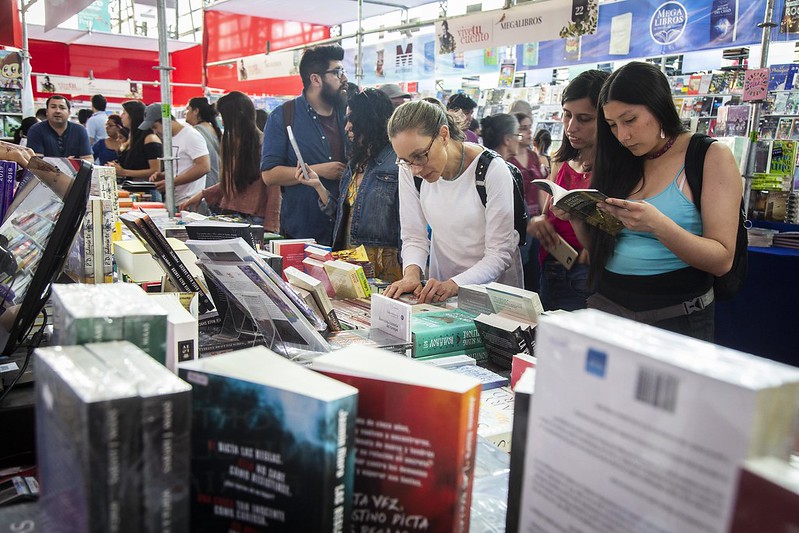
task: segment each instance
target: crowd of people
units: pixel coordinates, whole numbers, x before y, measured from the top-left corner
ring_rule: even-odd
[[[433,98],[414,100],[396,84],[361,91],[347,80],[342,47],[329,45],[307,49],[298,65],[303,93],[260,117],[248,95],[234,91],[211,104],[202,96],[188,101],[185,123],[163,117],[161,105],[127,100],[120,115],[107,114],[105,98],[94,98],[85,128],[69,120],[71,101],[57,94],[48,98],[43,122],[27,121],[19,142],[30,149],[24,153],[86,158],[115,166],[119,178],[151,182],[158,191],[164,191],[161,135],[170,126],[176,155],[175,198],[181,209],[194,209],[204,201],[216,212],[234,215],[290,238],[310,238],[339,250],[363,245],[380,278],[390,283],[384,294],[395,298],[409,292],[421,302],[441,302],[458,294],[460,286],[497,281],[539,292],[544,308],[572,310],[590,306],[708,340],[713,336],[713,279],[731,268],[741,192],[740,177],[731,151],[715,142],[705,157],[701,204],[712,208],[698,210],[685,179],[685,158],[691,137],[676,114],[666,76],[649,63],[631,62],[611,74],[591,69],[575,77],[562,93],[564,135],[552,157],[548,153],[552,140],[548,130],[533,131],[530,105],[516,101],[509,112],[473,119],[477,103],[465,94],[453,94],[445,105]],[[566,189],[596,188],[610,197],[596,207],[621,221],[623,228],[617,235],[603,232],[551,204],[553,199],[532,184],[544,178]],[[514,198],[520,187],[528,219],[526,232],[517,229],[518,210]],[[576,252],[575,261],[564,264],[552,250],[565,244]],[[300,168],[297,151],[301,154],[306,168]]]

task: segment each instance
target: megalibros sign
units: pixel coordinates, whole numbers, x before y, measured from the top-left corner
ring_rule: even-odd
[[[596,32],[598,13],[597,0],[550,0],[542,2],[537,2],[491,13],[477,14],[436,22],[436,50],[438,54],[456,53],[465,51],[513,45],[526,42],[573,38]]]

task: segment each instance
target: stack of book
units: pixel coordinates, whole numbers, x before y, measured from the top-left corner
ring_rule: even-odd
[[[189,531],[189,464],[187,450],[189,442],[191,387],[129,342],[36,349],[36,416],[37,456],[41,488],[42,531],[59,531],[66,527],[74,531]]]
[[[795,249],[799,249],[799,232],[793,231],[786,232],[781,232],[773,236],[773,246],[780,247],[790,248]]]
[[[411,319],[411,327],[413,342],[413,357],[422,359],[430,357],[439,357],[455,354],[464,354],[480,359],[485,352],[482,340],[475,325],[475,320],[473,315],[462,310],[456,309],[444,309],[437,311],[414,313]]]
[[[81,227],[76,237],[74,246],[65,264],[64,272],[76,282],[92,284],[103,283],[111,283],[113,279],[113,255],[112,238],[116,223],[112,201],[95,196],[91,196]]]

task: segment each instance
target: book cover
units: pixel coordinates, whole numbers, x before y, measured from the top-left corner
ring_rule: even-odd
[[[625,56],[629,54],[631,41],[633,14],[632,12],[628,12],[612,17],[611,21],[609,46],[608,53],[611,55],[621,55]]]
[[[341,325],[334,310],[323,282],[316,278],[294,267],[288,267],[284,272],[289,282],[312,293],[317,304],[323,313],[323,316],[331,331],[337,331],[341,330]]]
[[[520,527],[529,532],[534,524],[553,523],[564,529],[634,530],[645,522],[650,530],[727,532],[733,515],[738,468],[743,460],[767,455],[787,460],[796,443],[799,369],[593,310],[584,310],[542,318],[538,339],[541,354],[536,365],[535,393],[528,422]],[[619,464],[636,464],[636,468],[619,468]],[[569,502],[568,510],[561,505],[565,496]],[[594,505],[599,497],[604,504]]]
[[[699,94],[699,90],[702,76],[700,75],[691,75],[689,79],[687,94],[692,95]]]
[[[769,80],[768,91],[785,91],[793,89],[794,76],[799,71],[799,65],[793,64],[778,64],[769,66]]]
[[[301,262],[301,266],[293,267],[304,272],[320,281],[322,283],[329,298],[332,298],[336,296],[336,292],[332,283],[324,266],[324,262],[319,261],[311,258],[306,258]],[[286,269],[286,268],[284,268],[284,274]]]
[[[321,375],[285,359],[262,346],[190,362],[181,366],[178,374],[192,385],[191,490],[191,531],[266,530],[294,532],[309,531],[349,531],[352,513],[355,454],[354,444],[358,391],[353,387]]]
[[[167,340],[166,367],[176,374],[178,364],[199,358],[199,336],[198,319],[189,312],[180,301],[179,294],[175,293],[152,293],[147,296],[167,312]],[[192,295],[194,293],[182,293]]]
[[[475,326],[473,315],[461,310],[456,309],[411,314],[411,328],[413,336],[413,357],[420,357],[482,347],[482,342]]]
[[[514,393],[507,385],[507,380],[505,385],[489,389],[485,389],[481,392],[478,425],[478,435],[507,454],[512,452],[512,426],[514,414],[513,410],[514,400]]]
[[[799,1],[795,0],[784,0],[782,15],[780,19],[779,32],[783,34],[794,34],[799,33]]]
[[[189,481],[190,467],[189,454],[191,414],[191,387],[130,342],[110,342],[112,343],[89,344],[84,347],[105,364],[108,370],[116,374],[116,379],[129,382],[136,388],[140,401],[141,418],[135,436],[141,440],[141,458],[137,462],[141,469],[139,494],[136,499],[140,502],[142,523],[141,531],[148,533],[177,533],[189,530]]]
[[[551,181],[544,179],[536,179],[531,183],[545,192],[553,196],[553,203],[558,207],[594,226],[613,235],[617,234],[623,227],[622,223],[616,218],[598,209],[595,204],[605,201],[608,197],[603,193],[595,189],[579,189],[567,190]]]
[[[518,383],[524,373],[527,369],[535,367],[537,358],[532,355],[524,353],[518,353],[513,355],[510,382],[511,388],[515,390]]]
[[[36,403],[35,410],[38,470],[41,489],[42,531],[58,531],[67,523],[71,530],[98,533],[140,531],[141,473],[139,466],[141,443],[139,437],[141,406],[136,389],[130,382],[109,376],[107,369],[95,356],[81,346],[57,346],[37,349],[35,353],[36,381]]]
[[[733,42],[736,36],[737,14],[737,0],[713,0],[710,10],[710,28],[709,37],[711,42],[720,44]]]
[[[777,126],[776,139],[786,140],[790,138],[790,134],[793,128],[794,119],[788,117],[780,118]]]
[[[493,313],[494,309],[486,289],[486,285],[464,285],[459,288],[457,299],[457,308],[476,315],[483,313]]]
[[[302,270],[305,257],[305,247],[309,244],[315,243],[315,239],[286,239],[282,240],[275,240],[270,242],[272,253],[279,255],[283,258],[283,268],[294,267]]]
[[[769,169],[769,174],[789,175],[793,175],[797,153],[797,141],[787,140],[777,140],[772,143],[772,148]]]
[[[539,317],[544,311],[539,297],[537,293],[523,289],[502,284],[495,282],[491,282],[486,287],[489,298],[496,313],[501,315],[528,323],[536,323]]]
[[[748,533],[754,531],[790,532],[799,529],[799,470],[789,462],[771,457],[749,459],[741,466],[733,518],[729,533]]]
[[[749,114],[750,109],[748,105],[733,105],[731,106],[727,106],[728,110],[726,128],[724,135],[729,136],[745,136],[748,130]],[[717,132],[717,136],[722,136],[722,132]]]
[[[465,533],[469,531],[470,506],[479,404],[480,385],[476,380],[423,364],[398,355],[367,347],[355,346],[321,356],[314,360],[312,368],[358,388],[358,414],[356,430],[356,451],[352,519],[353,531],[385,530],[387,524],[402,531],[441,531]],[[430,412],[447,413],[447,416],[429,416]],[[420,410],[408,406],[425,406]]]
[[[257,247],[254,228],[249,223],[242,223],[212,220],[203,220],[201,221],[196,221],[184,226],[189,239],[198,240],[219,240],[241,238],[256,251]]]

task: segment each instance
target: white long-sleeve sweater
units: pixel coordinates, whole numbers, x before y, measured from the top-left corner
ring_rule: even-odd
[[[459,178],[452,181],[441,179],[433,183],[423,182],[419,193],[416,189],[411,171],[400,168],[399,192],[403,266],[415,264],[425,271],[428,254],[430,258],[429,277],[441,280],[451,279],[459,286],[467,284],[482,284],[494,281],[518,287],[523,287],[522,267],[517,235],[513,226],[513,179],[504,162],[498,158],[493,159],[486,173],[487,204],[483,206],[475,185],[475,170],[480,157],[476,157]],[[428,239],[427,224],[432,228],[432,241]]]

